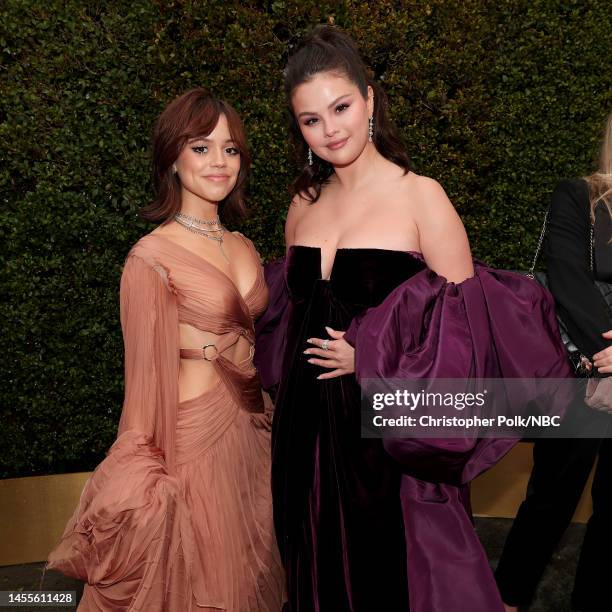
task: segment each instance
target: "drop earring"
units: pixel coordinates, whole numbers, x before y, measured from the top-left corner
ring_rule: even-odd
[[[309,146],[308,151],[308,162],[309,166],[312,166],[313,164],[313,156],[311,148]]]
[[[374,124],[373,116],[370,116],[368,122],[368,141],[371,142],[373,141],[373,137],[374,129],[373,122]]]
[[[172,168],[173,174],[176,174],[177,172],[177,170],[176,165],[173,165]]]

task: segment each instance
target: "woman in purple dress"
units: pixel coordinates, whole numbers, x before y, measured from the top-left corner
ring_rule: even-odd
[[[467,482],[500,458],[513,444],[499,440],[381,440],[360,438],[360,379],[365,378],[462,378],[492,376],[569,376],[563,345],[557,336],[551,299],[536,283],[517,274],[493,271],[472,261],[465,229],[440,184],[413,172],[408,157],[387,116],[384,92],[372,82],[351,38],[332,26],[318,26],[290,58],[285,75],[295,145],[305,164],[296,181],[286,224],[286,263],[267,267],[272,304],[258,325],[257,364],[265,387],[278,386],[274,421],[272,478],[275,528],[286,573],[290,611],[351,612],[435,612],[504,610],[489,565],[472,526]],[[502,327],[488,317],[491,306]],[[525,364],[524,353],[534,360]]]

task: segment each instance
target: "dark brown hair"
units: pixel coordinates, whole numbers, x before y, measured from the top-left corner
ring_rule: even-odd
[[[368,85],[374,89],[374,132],[373,141],[379,153],[408,172],[411,168],[411,162],[404,146],[388,116],[387,107],[387,100],[383,90],[372,80],[353,40],[338,28],[330,25],[318,25],[298,45],[296,50],[289,59],[285,71],[284,87],[289,107],[290,123],[290,131],[298,162],[302,166],[302,170],[292,185],[292,195],[299,194],[312,202],[316,202],[320,196],[322,187],[333,173],[333,165],[313,154],[313,164],[309,165],[307,161],[308,148],[292,109],[291,96],[296,87],[310,80],[317,74],[327,72],[337,73],[345,77],[357,86],[362,96],[367,99]]]
[[[189,140],[195,138],[208,136],[214,129],[221,115],[226,117],[230,133],[236,147],[240,151],[241,164],[236,184],[230,193],[219,205],[219,215],[224,220],[236,220],[246,216],[245,191],[251,159],[247,147],[245,132],[237,112],[228,103],[213,97],[203,88],[194,88],[181,95],[170,103],[157,119],[153,133],[153,184],[156,196],[153,202],[141,209],[141,215],[148,220],[168,222],[180,210],[181,202],[181,187],[179,177],[172,172],[172,166]]]

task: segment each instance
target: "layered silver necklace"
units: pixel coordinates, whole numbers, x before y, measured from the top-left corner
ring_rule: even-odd
[[[219,216],[212,220],[199,219],[179,212],[175,214],[174,218],[176,222],[187,230],[204,237],[217,242],[224,258],[229,262],[229,260],[223,248],[223,236],[226,230],[220,222]]]

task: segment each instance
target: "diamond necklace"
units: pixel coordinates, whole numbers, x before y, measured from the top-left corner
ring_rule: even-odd
[[[175,214],[174,218],[176,222],[187,230],[204,237],[216,241],[219,245],[220,251],[229,264],[229,260],[223,248],[223,236],[226,230],[221,224],[218,216],[213,220],[202,220],[179,212]],[[204,225],[209,227],[202,227]]]
[[[220,219],[218,215],[212,220],[200,219],[196,217],[184,214],[184,213],[179,212],[175,214],[175,218],[180,218],[188,222],[192,222],[198,225],[206,225],[211,226],[215,225],[217,226],[221,226]]]

